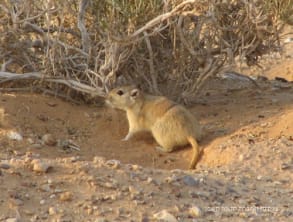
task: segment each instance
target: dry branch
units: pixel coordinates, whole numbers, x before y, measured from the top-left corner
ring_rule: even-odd
[[[162,23],[169,18],[177,14],[182,8],[188,4],[191,4],[196,2],[196,0],[187,0],[181,3],[172,10],[171,11],[158,16],[150,21],[142,27],[140,28],[136,31],[130,36],[130,39],[134,39],[136,37],[140,34],[146,31],[146,30],[150,29],[159,24]]]
[[[41,81],[65,85],[71,89],[76,90],[76,91],[86,93],[91,95],[94,96],[104,97],[106,95],[105,94],[102,88],[94,88],[82,83],[75,80],[69,79],[63,79],[53,78],[50,76],[37,72],[19,74],[7,72],[0,72],[0,84],[2,84],[11,81],[35,80],[39,80]]]

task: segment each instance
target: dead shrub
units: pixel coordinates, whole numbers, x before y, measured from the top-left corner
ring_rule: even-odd
[[[250,65],[256,65],[263,54],[279,49],[279,33],[283,23],[280,18],[285,21],[291,11],[283,9],[279,4],[288,4],[292,5],[292,1],[267,1],[263,0],[243,1],[228,0],[224,1],[216,0],[154,0],[146,1],[136,0],[130,1],[64,0],[46,0],[34,1],[30,0],[16,1],[5,0],[0,3],[0,55],[1,67],[0,84],[7,89],[28,87],[61,95],[72,92],[97,96],[103,96],[109,87],[118,84],[135,83],[156,94],[163,94],[180,99],[192,98],[207,80],[228,69],[235,64],[235,58]]]

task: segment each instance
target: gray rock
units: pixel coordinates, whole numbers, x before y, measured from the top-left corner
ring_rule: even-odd
[[[0,166],[1,169],[9,169],[12,167],[10,165],[5,163],[1,163]]]
[[[183,183],[188,186],[195,186],[199,185],[199,180],[194,178],[194,177],[187,175],[183,177]]]
[[[51,191],[50,186],[49,184],[45,184],[41,185],[39,189],[44,192],[50,192]]]

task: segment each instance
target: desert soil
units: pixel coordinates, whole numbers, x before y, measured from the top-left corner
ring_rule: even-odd
[[[161,153],[155,149],[156,144],[150,135],[139,135],[129,141],[120,141],[127,133],[127,121],[124,113],[101,106],[89,105],[78,105],[47,95],[24,93],[2,93],[0,97],[0,221],[152,221],[293,221],[293,72],[293,42],[285,44],[286,52],[278,59],[269,58],[263,63],[264,69],[245,68],[243,72],[256,76],[261,75],[268,77],[268,81],[259,77],[257,87],[249,81],[220,78],[209,83],[198,97],[196,104],[188,108],[199,118],[204,130],[204,137],[199,145],[205,150],[196,170],[186,170],[190,159],[191,149],[187,147],[169,154]],[[290,82],[277,81],[274,77],[282,77]]]

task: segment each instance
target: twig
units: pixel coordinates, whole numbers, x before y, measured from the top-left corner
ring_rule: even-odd
[[[164,14],[158,16],[150,21],[145,25],[139,29],[131,35],[130,34],[130,39],[132,39],[134,38],[148,29],[149,29],[154,26],[160,23],[161,23],[169,18],[173,16],[181,9],[188,4],[191,4],[196,2],[196,0],[187,0],[181,3],[172,10],[171,11]]]
[[[91,41],[89,36],[87,32],[87,30],[84,24],[84,18],[86,9],[88,6],[90,1],[88,0],[80,0],[79,8],[78,19],[78,23],[77,25],[81,33],[82,47],[84,52],[89,53],[91,45]]]
[[[153,88],[155,93],[157,93],[159,92],[157,82],[157,77],[154,66],[154,57],[152,48],[149,37],[148,36],[146,31],[145,30],[144,35],[146,44],[148,49],[149,55],[148,64],[149,62],[150,70],[150,74],[152,82],[152,83],[151,87]]]

